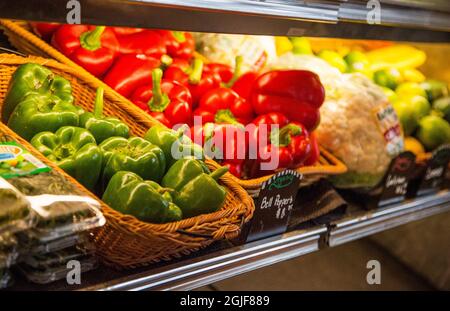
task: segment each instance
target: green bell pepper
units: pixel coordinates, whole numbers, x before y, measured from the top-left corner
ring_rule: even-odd
[[[80,117],[80,126],[86,129],[92,133],[96,140],[98,144],[99,144],[108,138],[115,136],[118,136],[128,138],[129,136],[129,127],[118,119],[114,117],[103,117],[103,97],[104,89],[100,87],[97,90],[94,108],[94,113],[88,112],[83,113]]]
[[[16,106],[26,98],[31,95],[45,95],[49,98],[49,102],[56,103],[63,102],[67,104],[72,104],[74,100],[72,94],[72,89],[70,83],[64,78],[55,74],[50,70],[38,64],[32,63],[28,63],[22,65],[17,68],[12,77],[9,85],[7,94],[2,107],[2,122],[7,123]]]
[[[194,156],[200,159],[204,160],[204,155],[202,147],[193,143],[191,139],[184,134],[186,127],[181,127],[176,131],[168,128],[162,125],[157,125],[150,128],[145,135],[144,138],[145,139],[161,148],[166,156],[167,168],[171,167],[177,160],[187,156]],[[172,151],[173,148],[174,154]]]
[[[99,146],[103,152],[104,156],[102,179],[103,185],[106,185],[115,173],[119,171],[130,171],[135,173],[146,180],[160,181],[164,174],[166,165],[166,161],[163,151],[158,147],[139,137],[132,137],[128,139],[121,137],[111,137],[102,142]]]
[[[172,202],[172,198],[170,194],[171,190],[163,188],[154,181],[144,181],[141,177],[134,173],[125,171],[118,171],[110,180],[102,198],[103,201],[114,209],[124,214],[132,215],[140,220],[153,223],[163,223],[182,220],[182,210]]]
[[[35,94],[36,95],[30,95],[17,105],[10,117],[7,125],[18,134],[27,140],[29,140],[38,133],[45,131],[55,132],[60,128],[64,126],[78,126],[79,119],[78,108],[71,104],[61,100],[53,101],[52,96]]]
[[[174,189],[173,200],[175,204],[181,208],[184,217],[191,217],[216,211],[221,207],[224,202],[226,196],[226,192],[225,188],[219,185],[217,180],[228,171],[228,167],[222,167],[211,173],[205,170],[203,161],[191,158],[177,160],[168,171],[162,180],[161,185],[168,188]]]
[[[48,132],[43,132],[36,135],[32,138],[31,143],[34,147],[50,160],[54,162],[61,168],[87,188],[93,190],[99,178],[101,172],[103,155],[101,150],[96,144],[95,137],[85,129],[71,126],[65,126],[56,131],[56,133]]]

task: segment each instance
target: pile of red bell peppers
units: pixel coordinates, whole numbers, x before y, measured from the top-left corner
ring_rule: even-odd
[[[323,102],[325,91],[317,75],[309,71],[299,70],[277,70],[261,74],[254,72],[241,73],[242,58],[237,57],[234,71],[230,66],[217,63],[204,64],[200,58],[194,57],[195,43],[191,34],[184,32],[135,28],[31,23],[34,31],[68,57],[102,80],[169,128],[184,122],[191,126],[191,137],[203,143],[227,140],[227,144],[223,144],[221,164],[228,166],[231,173],[240,178],[253,178],[269,174],[281,168],[296,168],[303,165],[312,165],[319,160],[319,148],[313,133],[320,121],[319,109]],[[270,161],[275,155],[278,159],[276,168],[262,171],[262,164]],[[278,125],[277,129],[261,133],[263,125]],[[192,126],[195,117],[201,117],[201,125]],[[243,127],[252,123],[251,130]],[[260,144],[261,136],[266,143]]]

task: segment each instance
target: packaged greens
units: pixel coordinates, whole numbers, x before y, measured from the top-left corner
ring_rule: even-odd
[[[8,287],[12,285],[12,278],[10,273],[8,269],[2,268],[0,268],[0,289],[3,289]]]
[[[23,259],[23,264],[35,269],[44,270],[52,269],[57,268],[62,265],[66,265],[70,260],[82,260],[90,257],[94,254],[95,250],[95,246],[91,243],[77,245],[54,252],[43,254],[39,254],[27,256]]]
[[[46,242],[72,234],[76,232],[85,231],[104,225],[105,219],[99,209],[99,203],[95,200],[88,197],[72,195],[41,195],[37,196],[27,197],[30,202],[32,207],[38,214],[37,223],[33,229],[27,231],[30,237],[41,241]]]
[[[62,175],[55,171],[51,171],[35,175],[25,176],[9,179],[9,182],[19,189],[22,193],[26,195],[31,207],[37,214],[37,222],[35,226],[32,230],[26,231],[30,239],[36,239],[43,243],[69,235],[76,232],[88,230],[102,225],[106,222],[99,209],[99,205],[98,201],[86,196],[72,184],[65,179]]]
[[[89,246],[76,246],[56,252],[47,254],[30,256],[24,259],[24,262],[19,265],[19,268],[26,278],[32,282],[40,284],[45,284],[65,278],[72,267],[67,264],[73,260],[79,261],[81,273],[95,269],[98,265],[98,261],[94,254],[94,249]]]
[[[16,232],[30,228],[33,224],[34,214],[30,208],[30,203],[23,194],[6,180],[0,177],[0,234],[7,232]]]
[[[19,253],[18,252],[18,242],[14,235],[8,232],[1,235],[0,236],[0,269],[2,268],[9,267],[16,262]]]
[[[59,251],[60,250],[71,247],[78,244],[88,243],[89,238],[87,233],[78,233],[70,235],[47,242],[40,241],[40,240],[32,237],[28,234],[24,233],[18,233],[17,237],[20,248],[20,253],[23,255],[33,255]]]

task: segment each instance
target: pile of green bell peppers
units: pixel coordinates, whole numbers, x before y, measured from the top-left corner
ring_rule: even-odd
[[[18,67],[12,77],[2,108],[2,121],[21,136],[30,141],[34,147],[86,187],[101,196],[104,201],[117,211],[134,216],[141,220],[154,223],[165,223],[216,211],[224,204],[227,190],[218,183],[218,179],[227,172],[227,168],[221,168],[211,173],[203,161],[204,157],[202,148],[191,141],[184,133],[184,127],[175,131],[160,125],[151,127],[144,137],[131,137],[128,126],[116,118],[103,116],[103,89],[99,88],[96,95],[93,112],[87,112],[75,105],[70,82],[63,77],[56,75],[50,70],[38,64],[28,63]]]

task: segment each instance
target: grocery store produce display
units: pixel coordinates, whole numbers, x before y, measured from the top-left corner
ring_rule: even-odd
[[[2,121],[53,163],[77,180],[76,187],[89,189],[88,196],[98,196],[107,223],[93,234],[97,253],[106,264],[119,268],[132,268],[189,254],[218,240],[235,238],[253,215],[254,203],[250,196],[257,197],[262,183],[276,173],[290,168],[316,179],[328,175],[336,188],[374,189],[383,180],[392,160],[405,149],[420,155],[450,142],[450,104],[447,84],[428,79],[417,69],[426,60],[423,52],[410,46],[388,44],[376,49],[315,47],[308,38],[266,37],[205,34],[135,28],[34,23],[18,25],[29,27],[47,43],[12,22],[2,20],[12,43],[25,50],[54,57],[66,64],[33,57],[25,58],[4,54],[0,66],[3,87]],[[32,211],[39,203],[27,197],[41,194],[37,189],[47,192],[48,184],[58,184],[53,170],[32,176],[15,176],[8,181],[14,188],[0,188],[2,196],[14,202],[0,212],[0,224],[18,221],[29,234],[16,236],[28,249],[47,248],[52,243],[63,245],[70,240],[71,249],[52,248],[60,258],[81,258],[89,270],[97,264],[86,247],[75,246],[81,238],[73,233],[71,219],[86,223],[98,217],[87,208],[77,210],[55,201],[59,212],[48,209],[49,217],[34,217]],[[20,269],[36,283],[58,278],[64,271],[52,256],[27,255]],[[24,170],[22,159],[16,163],[2,161],[0,172],[12,167]],[[32,274],[37,267],[47,271],[44,275]],[[274,160],[277,165],[262,169]]]
[[[129,104],[128,100],[121,96],[130,97],[135,89],[147,90],[143,94],[153,92],[152,81],[153,70],[158,67],[164,71],[162,80],[170,78],[175,84],[180,83],[187,87],[193,99],[191,110],[195,111],[201,99],[201,95],[208,91],[218,88],[230,88],[237,93],[227,98],[238,98],[237,102],[251,102],[250,93],[253,83],[261,74],[261,70],[269,61],[273,61],[276,57],[275,48],[271,37],[258,38],[248,35],[244,40],[248,48],[256,48],[259,53],[253,54],[246,54],[247,49],[241,49],[242,53],[233,53],[233,61],[228,64],[213,58],[209,59],[189,48],[185,48],[184,59],[170,52],[160,58],[143,54],[127,54],[119,55],[114,64],[103,79],[108,86],[104,89],[113,88],[120,94],[111,93],[120,101]],[[82,70],[79,66],[57,50],[25,29],[30,29],[28,22],[13,22],[6,20],[0,20],[11,42],[22,51],[40,55],[50,55],[60,61]],[[308,180],[313,180],[329,174],[339,174],[346,171],[345,165],[321,147],[314,150],[321,150],[322,155],[316,163],[305,161],[309,165],[301,165],[297,170],[306,175]],[[271,177],[270,173],[257,179],[247,175],[248,169],[243,170],[227,161],[221,162],[230,168],[230,172],[237,174],[235,181],[249,191],[260,188],[262,182]],[[164,112],[150,112],[159,121],[167,125],[167,113],[169,104]],[[222,35],[226,38],[224,42],[233,37],[230,42],[236,43],[241,42],[240,36],[232,36]],[[151,101],[149,96],[147,103],[141,100],[137,102],[147,110]],[[222,119],[231,120],[229,112],[220,113]],[[193,42],[192,36],[185,32],[186,42]],[[181,33],[165,31],[172,36],[179,37]],[[197,49],[202,52],[201,43],[197,39]],[[206,36],[210,38],[220,38],[223,36]],[[129,108],[135,118],[135,109]],[[250,66],[248,60],[257,61]],[[177,117],[187,118],[178,112]],[[208,44],[204,45],[205,51],[209,49]],[[218,125],[219,129],[224,127],[223,123]],[[170,51],[168,42],[165,50]],[[178,103],[178,99],[174,99],[174,103]],[[186,105],[176,105],[180,107],[186,107]],[[252,59],[258,54],[258,59]],[[124,33],[130,32],[125,28]],[[246,103],[243,107],[250,107]],[[113,27],[116,32],[119,28]],[[199,37],[194,33],[195,38]],[[227,93],[232,93],[230,89]]]
[[[233,237],[239,233],[241,227],[252,215],[253,203],[243,190],[222,176],[227,170],[226,168],[206,174],[201,175],[177,190],[159,186],[155,181],[161,182],[166,172],[175,161],[171,157],[166,165],[165,155],[162,149],[143,138],[133,135],[137,134],[144,136],[148,128],[128,116],[123,108],[116,106],[106,90],[104,105],[102,100],[102,89],[92,86],[79,88],[82,76],[75,70],[52,61],[32,57],[28,59],[16,56],[4,55],[15,68],[21,68],[20,63],[45,63],[47,68],[52,68],[54,73],[46,77],[51,80],[55,77],[62,82],[71,81],[74,103],[81,106],[75,106],[80,115],[89,118],[83,128],[76,125],[62,126],[54,132],[46,131],[38,133],[29,141],[53,162],[62,168],[96,193],[101,196],[105,189],[114,189],[124,172],[130,182],[133,172],[140,174],[134,176],[138,189],[141,184],[150,185],[156,198],[160,200],[159,208],[168,216],[164,219],[160,218],[138,217],[143,214],[129,207],[125,190],[121,192],[121,200],[113,199],[111,206],[118,211],[113,211],[103,204],[103,211],[107,219],[107,225],[100,230],[95,237],[100,254],[110,252],[110,263],[119,266],[146,264],[161,257],[167,259],[181,251],[186,253],[207,245],[218,239]],[[134,224],[142,225],[138,219],[130,217],[132,215],[150,223],[143,244],[151,244],[154,249],[144,246],[140,248],[133,247],[132,253],[122,249],[116,244],[131,245],[126,239],[137,239],[134,235],[121,236],[120,231],[133,231]],[[193,224],[209,223],[205,232],[211,232],[212,238],[196,239],[195,247],[187,242],[193,238],[177,232],[178,228],[194,232],[198,230]],[[159,125],[149,131],[149,136],[167,148],[167,141],[158,140],[165,130],[167,135],[176,139],[180,138],[178,133]],[[196,195],[201,187],[207,187],[214,197],[204,196],[202,200],[193,200],[192,195]],[[185,136],[181,141],[180,149],[199,150]],[[187,221],[165,228],[156,224],[176,221],[183,218]],[[90,130],[99,135],[112,136],[97,144],[96,138]],[[119,192],[109,190],[104,197],[106,201]],[[130,258],[114,258],[115,254],[129,253]],[[114,136],[117,124],[121,127],[122,136]],[[5,61],[1,67],[12,75],[11,69]],[[161,252],[158,243],[164,243],[165,251]],[[135,200],[133,204],[137,203],[142,210],[142,201]],[[107,239],[101,239],[102,232],[107,232]],[[21,106],[19,101],[12,114]],[[161,239],[166,233],[170,239]],[[206,167],[203,160],[196,160]],[[220,234],[213,235],[216,230],[220,230]],[[128,210],[128,215],[119,213]],[[181,214],[184,208],[187,215]],[[108,239],[115,239],[113,244]],[[127,219],[123,224],[121,218]],[[141,256],[142,249],[146,253]],[[149,206],[150,211],[154,206]],[[175,205],[179,203],[180,208]]]
[[[284,44],[282,49],[283,53],[273,65],[274,68],[308,69],[318,73],[325,87],[327,98],[321,109],[322,122],[317,131],[319,142],[344,161],[349,168],[349,172],[334,179],[337,186],[350,187],[373,186],[379,181],[387,167],[390,159],[403,149],[398,138],[398,148],[393,148],[389,142],[385,143],[388,157],[383,153],[376,152],[372,147],[382,151],[384,142],[372,134],[377,133],[376,128],[370,128],[372,116],[363,117],[366,111],[360,108],[371,102],[370,97],[385,102],[386,100],[375,86],[354,74],[361,73],[380,87],[397,114],[404,136],[404,148],[416,154],[419,160],[430,156],[424,152],[435,150],[440,145],[449,143],[449,125],[445,118],[448,112],[448,88],[445,82],[428,79],[417,69],[426,61],[426,54],[415,47],[403,44],[384,43],[374,48],[355,43],[336,43],[337,49],[332,51],[333,41],[319,41],[319,49],[311,45],[305,37],[298,43],[295,38],[291,38],[287,47],[284,39],[277,44]],[[348,124],[352,124],[349,129],[359,136],[347,140],[354,141],[349,146],[350,150],[340,147],[340,153],[336,148],[330,147],[327,137],[335,139],[342,134],[327,133],[327,128],[335,130],[337,125],[348,132]],[[336,113],[342,116],[342,111],[336,111],[336,103],[343,106],[350,114],[346,124],[339,125],[339,120],[334,117]],[[390,125],[393,130],[387,137],[399,136],[396,120]],[[312,59],[314,52],[334,69],[330,69],[316,59]],[[354,90],[351,98],[349,84],[360,90]],[[357,100],[362,93],[366,93],[365,100]],[[357,124],[363,119],[367,121],[358,128]],[[358,152],[357,144],[365,147]],[[301,49],[295,49],[295,45],[301,43]],[[371,139],[359,141],[366,135]],[[343,79],[347,81],[341,84],[337,83]],[[358,120],[354,120],[354,114],[358,115]],[[358,104],[352,109],[352,103]],[[333,120],[327,120],[328,116]]]
[[[107,203],[115,203],[110,206],[122,212],[131,211],[128,207],[130,195],[135,193],[136,188],[127,192],[121,201],[111,195],[117,193],[118,187],[132,181],[143,182],[138,178],[158,182],[175,178],[178,171],[170,178],[164,173],[169,170],[163,149],[140,137],[128,137],[128,126],[113,116],[102,120],[103,90],[98,88],[94,107],[96,118],[90,113],[86,122],[79,124],[78,115],[86,116],[86,112],[70,102],[55,113],[55,108],[62,98],[45,98],[34,100],[38,93],[48,93],[54,96],[52,83],[62,84],[68,93],[72,90],[68,81],[37,64],[26,64],[19,67],[13,75],[13,80],[5,98],[17,98],[17,101],[6,101],[12,106],[16,103],[8,120],[8,125],[20,135],[31,143],[40,152],[80,182],[84,186],[101,194],[103,189],[110,189],[104,196]],[[173,210],[182,208],[186,218],[205,213],[211,213],[219,209],[224,201],[226,192],[215,181],[226,172],[222,170],[218,170],[212,174],[216,179],[205,176],[194,180],[186,185],[187,189],[172,187],[166,190],[174,192],[175,203],[166,204],[163,214],[172,214]],[[36,75],[36,71],[45,78],[38,82],[30,83],[35,89],[30,87],[21,93],[19,88],[22,86],[19,82],[21,78]],[[182,214],[180,209],[179,217],[137,217],[141,219],[158,223],[180,220]],[[46,112],[53,104],[51,118],[72,111],[75,118],[61,117],[58,121],[41,115],[42,111]],[[192,195],[196,196],[198,189],[209,189],[212,195],[209,200],[191,199]],[[31,101],[39,101],[35,108],[23,113],[21,108]],[[157,193],[164,197],[163,189],[156,183],[146,183]],[[137,174],[136,176],[125,174],[125,179],[118,177],[109,185],[110,180],[119,172]],[[43,127],[36,126],[30,120],[42,120]],[[122,127],[120,135],[115,136],[116,126]],[[98,123],[103,121],[103,127],[99,131]],[[140,214],[135,211],[127,214],[136,216]],[[47,90],[41,85],[49,85]],[[220,196],[215,190],[220,188]],[[96,132],[96,138],[90,131]],[[56,95],[61,89],[56,88]],[[210,200],[215,197],[216,203]],[[97,122],[96,128],[92,122]],[[161,204],[158,209],[164,209]],[[169,183],[165,182],[166,189]],[[149,204],[150,210],[153,204]],[[176,204],[181,204],[179,208]]]

